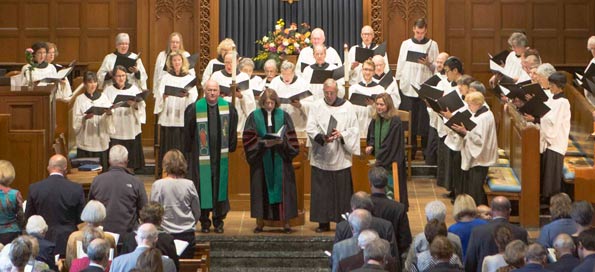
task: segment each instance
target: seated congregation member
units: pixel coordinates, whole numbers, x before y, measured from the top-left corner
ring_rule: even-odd
[[[106,233],[96,228],[88,227],[82,228],[81,235],[82,251],[88,254],[89,246],[94,240],[100,239],[106,242],[108,247],[108,253],[110,248],[114,248],[111,242],[105,238]],[[78,249],[75,249],[73,258],[71,262],[66,268],[70,272],[79,272],[87,268],[90,264],[90,256],[84,256],[78,257]],[[109,271],[110,267],[109,261],[108,263],[103,271]]]
[[[110,135],[115,133],[115,127],[113,121],[113,116],[111,108],[112,104],[109,100],[106,95],[99,91],[97,87],[97,78],[95,73],[89,71],[84,74],[83,81],[84,90],[83,94],[76,97],[73,108],[73,119],[72,123],[73,129],[76,135],[77,155],[78,158],[92,157],[99,157],[104,172],[108,170],[108,152],[110,141]],[[105,113],[96,115],[92,112],[87,112],[93,107],[99,107],[106,108]]]
[[[370,183],[371,199],[373,203],[373,214],[378,217],[385,219],[392,223],[393,229],[395,234],[395,238],[397,242],[397,248],[400,255],[405,256],[408,249],[412,241],[410,226],[405,205],[390,199],[386,195],[386,186],[388,182],[388,171],[382,167],[375,166],[370,169],[368,173],[369,183]]]
[[[549,272],[550,270],[545,269],[544,266],[547,260],[547,252],[545,248],[541,245],[537,243],[533,243],[527,247],[525,255],[525,265],[519,269],[513,270],[516,272]],[[590,271],[593,269],[589,270]]]
[[[429,271],[437,264],[438,260],[434,259],[431,253],[431,245],[435,238],[440,237],[444,237],[451,245],[451,247],[454,247],[453,243],[448,240],[447,235],[447,231],[445,223],[441,222],[436,219],[432,219],[434,220],[429,221],[424,228],[424,234],[429,244],[429,248],[426,250],[418,253],[414,263],[405,263],[405,270],[410,271]],[[461,257],[455,254],[451,254],[449,259],[445,261],[451,265],[454,265],[458,267],[462,268],[462,264]]]
[[[369,211],[362,209],[356,209],[349,214],[348,221],[352,231],[353,237],[341,241],[334,244],[331,257],[332,261],[332,272],[338,271],[338,266],[340,261],[346,258],[354,255],[358,253],[359,249],[358,244],[358,238],[361,231],[365,230],[370,228],[372,219],[372,215]]]
[[[367,211],[372,215],[370,229],[378,233],[379,237],[388,241],[391,246],[391,255],[396,257],[400,254],[397,249],[395,232],[393,228],[391,222],[373,215],[373,203],[369,195],[366,192],[360,191],[353,194],[350,202],[352,211],[359,209],[363,209]],[[349,226],[348,222],[342,221],[337,223],[334,242],[337,243],[353,237],[353,233]]]
[[[509,272],[522,267],[525,265],[525,255],[527,248],[526,243],[520,240],[513,240],[506,246],[504,254],[504,259],[507,265],[498,269],[498,272]]]
[[[556,272],[572,271],[575,267],[579,265],[580,261],[577,257],[573,255],[576,249],[573,239],[568,234],[562,233],[557,236],[553,242],[553,247],[555,251],[556,262],[551,263],[546,265],[546,269]]]
[[[340,65],[342,63],[341,59],[339,55],[335,49],[329,46],[325,46],[325,35],[324,31],[320,28],[316,28],[311,32],[310,39],[312,46],[308,47],[302,49],[298,57],[296,65],[297,65],[296,72],[297,76],[303,76],[305,66],[313,65],[316,61],[316,56],[315,47],[320,46],[327,48],[327,52],[323,58],[324,62],[334,65],[335,67]]]
[[[399,192],[399,202],[405,206],[405,210],[408,210],[407,171],[405,164],[405,138],[403,125],[398,115],[398,111],[394,106],[392,99],[388,93],[382,93],[375,98],[374,105],[375,109],[368,127],[366,142],[367,146],[365,150],[366,154],[373,154],[376,160],[375,165],[386,169],[388,173],[387,196],[394,198],[395,182],[393,178],[392,164],[396,163],[398,172],[397,189]]]
[[[591,54],[593,58],[592,58],[590,62],[586,67],[584,73],[585,71],[586,73],[588,65],[594,65],[595,65],[595,36],[592,36],[588,39],[587,44],[587,49]],[[592,105],[595,105],[595,97],[592,93],[587,90],[583,90],[588,102]]]
[[[508,55],[506,59],[504,68],[507,75],[511,76],[515,83],[519,79],[523,70],[522,68],[521,57],[528,48],[528,40],[525,34],[520,32],[513,32],[509,38],[508,43],[512,50]],[[495,75],[490,78],[489,82],[491,87],[494,88],[498,83],[502,76]]]
[[[45,60],[49,65],[53,65],[57,71],[58,71],[64,68],[61,64],[54,63],[55,57],[57,57],[59,53],[56,44],[50,42],[46,42],[48,49]],[[59,99],[68,101],[71,97],[73,92],[72,91],[70,83],[67,77],[64,80],[60,82],[58,89],[56,93],[56,98]]]
[[[382,239],[378,235],[374,230],[363,230],[358,237],[357,245],[360,249],[359,253],[343,259],[339,262],[339,266],[337,271],[341,272],[345,272],[355,270],[361,267],[365,264],[364,259],[364,249],[372,242],[378,239]],[[397,259],[391,256],[387,256],[386,261],[386,270],[394,272],[402,270]]]
[[[32,237],[36,239],[39,246],[39,254],[37,254],[36,259],[41,262],[46,263],[50,268],[56,271],[59,269],[56,265],[54,257],[55,255],[55,243],[48,241],[45,237],[48,227],[45,221],[42,217],[38,215],[34,215],[29,218],[26,227],[26,233]]]
[[[364,249],[364,260],[365,264],[360,268],[352,271],[357,272],[381,271],[385,271],[385,265],[389,256],[390,247],[388,241],[381,239],[376,239],[368,244]]]
[[[158,234],[157,228],[152,224],[146,223],[138,227],[136,238],[138,246],[133,252],[121,255],[115,258],[112,263],[110,270],[110,272],[127,272],[134,268],[140,255],[148,249],[154,247],[157,240]],[[177,272],[173,261],[167,257],[163,256],[161,260],[163,267],[163,272]]]
[[[110,248],[109,244],[105,239],[98,238],[91,241],[87,248],[87,254],[90,262],[88,267],[80,271],[83,272],[109,272],[109,263],[110,265],[109,256]]]
[[[469,194],[478,204],[487,204],[487,200],[483,187],[487,177],[489,166],[494,165],[498,158],[498,149],[496,123],[493,114],[486,104],[484,96],[479,92],[473,92],[466,95],[465,100],[472,115],[471,119],[477,126],[471,130],[467,130],[463,124],[456,124],[452,127],[463,135],[463,145],[461,149],[461,168],[463,171],[463,192]]]
[[[487,224],[478,226],[473,229],[468,243],[465,260],[465,271],[480,271],[484,257],[498,253],[498,249],[494,237],[494,232],[497,226],[502,225],[508,225],[512,231],[514,239],[519,239],[526,243],[528,234],[526,230],[518,226],[510,224],[508,221],[510,215],[511,207],[510,201],[506,197],[498,196],[492,200],[491,205],[493,219]]]
[[[251,211],[251,217],[256,219],[257,225],[253,232],[258,233],[263,231],[264,220],[270,220],[283,221],[283,231],[287,233],[292,232],[288,220],[298,216],[296,179],[292,162],[293,158],[299,154],[299,145],[293,123],[290,115],[279,108],[279,98],[274,90],[267,89],[261,94],[259,102],[260,108],[254,111],[248,116],[243,133],[243,141],[247,161],[250,165]],[[281,130],[280,138],[266,139],[266,133],[275,133]]]
[[[310,85],[302,78],[295,74],[295,70],[296,68],[294,64],[288,61],[284,61],[281,65],[281,75],[272,80],[268,87],[276,92],[279,96],[290,97],[310,89]],[[301,132],[305,131],[308,118],[308,113],[314,100],[312,96],[299,100],[293,100],[290,104],[282,103],[279,108],[288,113],[292,120],[296,131]]]
[[[25,218],[29,218],[34,215],[40,215],[45,219],[48,225],[47,239],[56,244],[56,254],[66,255],[66,243],[69,235],[77,229],[77,224],[81,223],[80,216],[85,204],[85,199],[83,189],[81,185],[68,180],[65,176],[67,172],[67,159],[61,155],[54,155],[49,160],[47,169],[49,173],[49,177],[41,181],[34,183],[29,186],[29,193],[25,213]]]
[[[593,271],[595,267],[595,229],[591,228],[580,233],[578,237],[578,242],[577,251],[581,261],[580,264],[573,269],[572,272],[582,272]]]
[[[102,223],[106,217],[106,210],[102,203],[94,200],[90,200],[87,204],[83,210],[81,214],[81,220],[87,224],[83,226],[83,230],[78,230],[74,232],[69,236],[67,244],[66,255],[65,264],[66,262],[66,267],[71,267],[72,260],[77,258],[77,241],[82,241],[85,239],[84,234],[85,236],[84,228],[90,228],[95,229],[102,233],[102,238],[105,238],[110,244],[111,248],[116,248],[116,241],[113,235],[109,233],[105,233],[103,230]]]
[[[29,239],[24,236],[19,236],[13,240],[10,244],[10,248],[8,250],[8,254],[10,262],[12,265],[12,270],[10,270],[10,265],[8,271],[13,271],[24,272],[33,252],[32,245]]]
[[[330,221],[341,222],[341,214],[349,211],[349,200],[353,191],[351,171],[352,161],[352,155],[360,155],[360,141],[358,123],[351,103],[337,96],[339,90],[337,82],[332,79],[327,79],[323,85],[324,98],[315,100],[309,114],[306,130],[309,140],[310,149],[308,154],[312,169],[311,174],[312,194],[310,212],[310,220],[319,223],[318,232],[330,231]],[[327,131],[331,118],[336,119],[336,127],[331,131]]]
[[[26,269],[26,271],[36,272],[40,272],[49,270],[49,265],[44,262],[37,260],[37,258],[39,254],[39,250],[40,250],[38,241],[36,238],[29,235],[23,235],[18,238],[14,239],[24,238],[30,244],[31,248],[31,255],[25,269]]]
[[[269,59],[264,63],[264,67],[263,67],[265,75],[265,77],[262,83],[263,84],[259,89],[259,90],[263,90],[267,88],[270,88],[270,84],[272,83],[273,79],[277,77],[279,72],[277,65],[277,62],[273,59]],[[255,99],[259,99],[256,96]]]
[[[298,74],[298,76],[301,76],[310,87],[309,88],[313,96],[313,99],[316,100],[324,97],[324,93],[323,90],[324,84],[311,83],[311,80],[316,70],[325,70],[330,71],[334,70],[338,68],[338,66],[332,63],[327,62],[326,58],[328,49],[323,45],[314,45],[313,48],[313,54],[314,59],[313,63],[308,66],[304,69],[302,74]],[[338,96],[342,98],[345,96],[344,82],[344,78],[342,78],[337,80],[338,92]],[[300,68],[296,66],[295,70],[297,71]],[[301,51],[304,52],[307,48]],[[298,64],[299,66],[299,59]]]
[[[372,60],[375,66],[374,71],[373,80],[378,83],[382,81],[388,76],[392,77],[391,83],[385,88],[385,92],[389,94],[393,101],[395,108],[398,109],[401,103],[401,98],[399,93],[399,89],[396,81],[393,75],[386,72],[389,70],[388,62],[385,58],[379,55],[377,55],[372,58]]]
[[[162,164],[166,175],[161,179],[154,182],[151,189],[151,201],[160,203],[164,208],[164,219],[161,226],[176,239],[188,242],[188,246],[179,257],[192,259],[194,255],[195,235],[195,231],[196,223],[201,215],[199,199],[196,188],[191,180],[185,178],[188,167],[187,163],[182,153],[178,149],[174,149],[167,152],[164,156]]]
[[[451,259],[455,256],[453,247],[449,240],[444,236],[439,235],[435,237],[430,245],[430,253],[435,263],[434,267],[428,270],[431,272],[458,272],[463,271],[461,265],[457,264],[452,264]]]
[[[198,190],[201,210],[200,214],[201,232],[206,233],[210,232],[211,225],[215,226],[215,233],[224,233],[224,220],[230,208],[227,191],[228,191],[229,166],[228,161],[229,152],[234,152],[237,144],[237,123],[238,117],[235,107],[220,97],[220,91],[219,84],[213,80],[207,80],[205,87],[205,97],[188,106],[185,111],[185,129],[186,133],[185,153],[191,153],[189,163],[189,174]],[[208,218],[212,212],[212,220]]]
[[[430,245],[424,232],[416,234],[410,247],[407,255],[405,263],[408,264],[413,264],[417,263],[417,255],[422,252],[428,250]],[[446,214],[446,208],[445,204],[441,201],[436,200],[428,203],[425,207],[424,212],[425,210],[426,220],[429,222],[435,219],[441,222],[445,222]],[[461,239],[456,234],[452,233],[447,233],[446,237],[452,243],[454,247],[455,253],[461,260],[462,252]]]
[[[201,86],[205,86],[207,81],[210,79],[212,74],[224,68],[224,56],[236,49],[236,46],[233,40],[229,38],[225,38],[225,39],[221,41],[217,47],[217,56],[215,59],[211,59],[208,63],[203,73],[201,82]]]
[[[558,193],[550,198],[550,203],[549,207],[551,218],[551,222],[542,227],[540,230],[539,238],[537,240],[540,244],[547,248],[553,247],[554,240],[559,234],[564,233],[570,235],[576,232],[577,228],[574,222],[570,216],[572,202],[569,196],[564,193]]]
[[[578,247],[578,237],[583,231],[587,230],[592,229],[592,223],[593,217],[595,212],[591,203],[587,201],[577,201],[572,204],[571,211],[571,217],[575,223],[576,229],[577,231],[571,235],[574,241],[576,246]],[[578,256],[577,254],[574,255]]]
[[[126,233],[130,232],[138,226],[139,211],[147,204],[147,196],[143,182],[127,170],[128,156],[128,152],[124,146],[120,145],[114,145],[109,152],[109,158],[110,166],[109,171],[105,172],[94,178],[90,188],[89,196],[89,200],[96,200],[102,203],[106,207],[106,212],[109,216],[105,218],[103,225],[105,230],[122,235]]]
[[[488,223],[481,219],[477,218],[477,208],[474,199],[469,195],[465,194],[461,194],[456,197],[453,208],[453,216],[456,222],[448,228],[448,231],[457,235],[461,239],[462,249],[462,259],[464,259],[466,253],[466,249],[468,244],[469,238],[473,229],[477,226],[482,225]]]
[[[505,225],[501,225],[496,227],[494,231],[494,239],[498,249],[498,253],[494,255],[486,256],[483,261],[482,266],[482,272],[496,272],[501,267],[507,266],[504,256],[505,250],[507,245],[511,242],[513,238],[511,229]]]
[[[360,136],[364,137],[368,131],[368,127],[372,118],[374,111],[374,103],[375,101],[372,97],[385,93],[385,89],[373,80],[374,70],[375,66],[373,60],[366,60],[362,65],[362,80],[355,85],[351,86],[350,93],[350,100],[356,92],[357,93],[368,96],[371,98],[366,98],[366,106],[358,105],[353,104],[359,122],[360,132]]]
[[[238,67],[239,71],[248,75],[249,79],[249,90],[254,93],[253,90],[257,90],[261,91],[263,89],[259,89],[263,86],[263,80],[260,76],[253,74],[255,66],[254,61],[250,58],[242,58],[239,62]]]
[[[243,129],[246,118],[252,111],[256,109],[256,103],[252,89],[241,90],[239,85],[234,94],[226,94],[222,92],[221,93],[225,100],[230,103],[233,101],[232,96],[235,96],[235,106],[238,116],[238,121],[237,130],[240,131]],[[220,87],[230,88],[233,80],[232,73],[232,63],[234,56],[234,54],[230,52],[224,56],[224,69],[215,72],[211,75],[211,79],[217,82]],[[236,77],[236,83],[239,84],[245,81],[249,81],[250,77],[245,73],[239,72]]]
[[[163,76],[168,73],[168,69],[166,65],[167,61],[169,57],[170,53],[178,51],[181,53],[184,58],[188,58],[190,54],[184,50],[184,44],[182,35],[178,32],[174,32],[169,35],[167,46],[166,49],[160,52],[157,57],[154,68],[153,79],[153,94],[156,99],[158,94],[158,89]],[[194,67],[188,67],[188,73],[195,76]]]
[[[554,72],[548,79],[553,97],[544,103],[551,109],[543,117],[539,118],[526,114],[523,117],[528,121],[538,123],[540,127],[540,142],[541,162],[540,180],[541,182],[541,199],[547,199],[562,189],[563,177],[563,161],[568,145],[568,141],[570,130],[570,125],[571,111],[569,102],[564,95],[564,87],[566,84],[566,76],[561,72]]]
[[[356,62],[356,54],[357,48],[362,48],[374,50],[378,48],[377,44],[373,42],[374,38],[374,30],[370,25],[366,25],[362,27],[360,36],[363,43],[352,46],[349,50],[348,55],[348,63],[351,63],[350,76],[350,82],[351,86],[355,85],[362,80],[362,63]],[[388,59],[386,51],[384,55],[374,55],[382,59],[384,63],[388,63]],[[380,73],[385,73],[389,71],[389,67],[385,65],[382,68],[382,72]]]
[[[196,86],[183,90],[180,96],[165,94],[168,87],[184,88],[192,81],[197,78],[189,72],[189,66],[187,58],[184,55],[183,51],[173,51],[169,53],[166,63],[167,71],[162,77],[155,94],[156,99],[154,109],[154,114],[158,115],[158,123],[160,128],[159,139],[159,163],[162,162],[164,154],[172,149],[183,150],[184,144],[184,113],[187,106],[195,102],[198,96],[198,92]],[[161,175],[162,169],[159,165],[158,175]]]
[[[142,272],[159,272],[163,271],[163,263],[160,261],[163,257],[159,249],[155,248],[149,248],[140,255],[137,260],[135,270]],[[134,272],[134,269],[130,270]]]
[[[142,90],[146,90],[147,86],[146,82],[148,77],[144,67],[142,61],[138,55],[129,51],[130,41],[129,35],[126,33],[120,33],[116,35],[115,41],[116,51],[105,56],[101,65],[97,73],[98,83],[98,88],[102,90],[112,85],[115,75],[117,58],[127,58],[136,60],[135,65],[127,69],[126,68],[122,69],[126,75],[130,80],[131,84]]]
[[[163,229],[162,224],[164,213],[164,208],[159,202],[150,202],[142,208],[140,212],[140,219],[141,223],[150,223],[154,225],[158,228],[158,238],[155,247],[161,250],[162,254],[173,260],[177,269],[179,269],[179,257],[177,254],[173,236]],[[118,254],[125,254],[134,251],[138,245],[135,238],[136,234],[136,230],[126,234],[121,238],[122,242],[122,247]]]
[[[117,102],[121,105],[112,110],[112,115],[114,127],[114,132],[110,136],[110,146],[119,145],[125,146],[129,153],[128,160],[128,167],[138,171],[145,166],[144,157],[141,140],[142,126],[146,121],[146,114],[145,110],[146,106],[145,101],[136,102],[135,100],[129,100],[125,102]],[[116,66],[113,71],[113,75],[114,81],[112,85],[106,86],[103,92],[111,103],[115,103],[116,99],[118,95],[135,96],[141,93],[140,89],[134,85],[128,83],[126,69],[122,66]]]
[[[6,245],[21,234],[24,222],[23,213],[23,198],[21,194],[18,190],[9,187],[15,179],[16,175],[15,170],[11,162],[6,160],[0,160],[0,244]]]

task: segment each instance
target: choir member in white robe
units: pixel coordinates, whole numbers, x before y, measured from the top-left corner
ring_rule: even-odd
[[[123,145],[129,151],[129,156],[128,167],[136,170],[144,167],[144,157],[141,138],[141,126],[146,122],[145,101],[136,102],[130,99],[122,106],[112,109],[113,115],[113,122],[116,130],[110,136],[110,146],[117,145]],[[119,65],[114,68],[114,83],[106,87],[103,92],[112,104],[118,95],[135,96],[142,92],[138,87],[127,82],[127,73],[125,67]]]
[[[327,49],[324,45],[314,46],[314,51],[315,63],[305,68],[303,72],[302,77],[310,86],[310,90],[313,95],[313,99],[316,100],[320,99],[324,97],[323,91],[323,84],[310,84],[314,71],[315,70],[334,70],[339,67],[334,64],[326,62]],[[337,82],[339,90],[338,96],[343,98],[345,94],[344,83],[345,82],[344,78],[340,78]],[[299,70],[299,63],[295,70],[296,74],[300,76],[297,71]]]
[[[229,38],[225,38],[227,39],[222,40],[217,47],[217,58],[210,60],[205,68],[202,75],[201,86],[205,86],[207,80],[211,79],[211,75],[217,71],[215,66],[220,66],[218,67],[224,66],[224,57],[227,53],[232,51],[236,46],[233,40]]]
[[[461,151],[461,168],[463,171],[463,193],[470,195],[478,205],[488,203],[483,188],[488,172],[489,167],[495,164],[498,158],[497,134],[494,116],[487,106],[485,106],[485,97],[479,92],[471,92],[464,98],[472,115],[471,119],[477,126],[471,130],[467,130],[463,124],[454,124],[453,129],[463,136],[463,145]]]
[[[56,93],[56,98],[65,101],[69,101],[73,93],[69,80],[66,78],[58,85],[58,89]],[[56,72],[64,68],[61,64],[54,63],[55,57],[57,57],[59,53],[56,44],[47,41],[48,49],[46,56],[46,62],[51,65],[55,66]]]
[[[523,69],[521,61],[521,57],[523,53],[527,50],[528,41],[526,35],[519,32],[515,32],[511,34],[508,40],[508,44],[510,45],[513,50],[510,52],[505,61],[504,69],[506,74],[512,78],[516,83],[522,74]],[[489,82],[491,87],[494,88],[502,77],[495,75],[490,78]]]
[[[259,76],[253,74],[255,66],[254,61],[250,58],[242,58],[239,63],[238,67],[239,67],[240,72],[247,74],[249,77],[249,90],[252,91],[254,98],[256,107],[260,107],[258,101],[259,96],[256,96],[255,91],[262,91],[263,83],[264,80]]]
[[[237,131],[243,131],[245,121],[247,117],[252,111],[256,109],[256,103],[252,89],[240,90],[239,87],[235,94],[236,97],[235,102],[235,106],[238,116]],[[232,81],[232,59],[234,54],[227,53],[224,58],[224,69],[217,71],[211,75],[211,79],[217,82],[221,88],[230,88]],[[246,73],[241,72],[237,74],[236,81],[239,84],[245,81],[249,81],[250,79]],[[224,96],[225,100],[231,103],[232,101],[232,96]],[[224,95],[222,91],[220,95]]]
[[[541,59],[539,53],[536,49],[527,48],[521,57],[521,61],[522,69],[521,74],[516,83],[518,85],[525,85],[531,83],[531,78],[530,74],[532,68],[536,68],[543,63],[541,63]]]
[[[98,81],[98,85],[101,90],[113,84],[112,80],[114,67],[118,56],[133,59],[137,59],[136,66],[130,67],[127,72],[129,81],[133,85],[142,90],[146,90],[147,86],[146,82],[148,78],[146,71],[142,62],[138,55],[129,51],[130,39],[128,33],[119,33],[115,38],[116,51],[105,56],[101,65],[97,73]]]
[[[296,65],[297,67],[295,72],[298,76],[302,76],[302,74],[307,66],[313,65],[316,61],[314,49],[317,46],[324,46],[325,40],[325,34],[323,30],[319,28],[315,28],[311,33],[310,39],[312,43],[312,47],[307,47],[302,49],[298,57]],[[328,46],[325,58],[325,62],[338,66],[343,62],[335,49],[329,46]]]
[[[352,155],[360,155],[360,141],[358,124],[352,104],[348,101],[338,97],[338,87],[336,81],[329,79],[324,83],[324,98],[316,100],[310,111],[306,130],[309,141],[309,159],[312,167],[310,221],[319,222],[319,227],[315,230],[319,232],[330,231],[330,221],[339,222],[342,214],[350,210],[350,199],[353,192],[352,175],[351,177]],[[327,131],[331,115],[337,122],[336,127],[331,131]]]
[[[544,91],[550,100],[553,96],[553,95],[550,89],[550,84],[548,79],[552,74],[556,72],[556,70],[553,65],[549,63],[546,63],[539,65],[533,74],[533,80],[534,80],[538,83]]]
[[[288,61],[284,61],[281,66],[281,75],[273,79],[269,87],[270,89],[275,90],[280,97],[290,97],[309,89],[309,85],[300,77],[295,74],[295,70],[296,68],[294,64]],[[296,132],[305,132],[308,118],[308,114],[311,106],[314,101],[313,96],[302,99],[293,101],[289,104],[281,103],[280,108],[290,115]]]
[[[385,89],[381,86],[376,83],[373,79],[374,71],[374,64],[372,60],[366,60],[362,65],[362,81],[355,85],[351,86],[350,94],[350,98],[355,93],[363,94],[372,97],[373,95],[377,95],[381,93],[385,93]],[[367,106],[356,105],[354,104],[353,106],[355,110],[360,130],[360,137],[366,137],[368,130],[369,125],[375,110],[374,107],[374,99],[366,99],[367,103]]]
[[[77,158],[90,157],[98,157],[103,168],[106,172],[109,166],[108,161],[108,154],[110,138],[110,134],[115,132],[111,109],[112,104],[108,99],[106,95],[97,90],[97,78],[95,73],[89,71],[85,73],[83,80],[84,84],[84,90],[83,94],[77,96],[73,108],[73,119],[72,123],[73,129],[76,135]],[[98,115],[91,113],[86,113],[91,107],[98,107],[107,108],[104,114]]]
[[[196,101],[198,94],[196,86],[194,86],[182,94],[185,96],[166,95],[165,92],[166,86],[183,88],[196,78],[189,71],[189,63],[183,51],[173,51],[168,54],[168,59],[166,63],[168,72],[161,79],[155,93],[156,98],[154,109],[154,114],[158,115],[158,123],[160,128],[159,139],[160,147],[157,166],[158,164],[159,169],[158,174],[161,174],[161,162],[166,152],[173,149],[184,150],[185,139],[184,126],[184,119],[185,109]]]
[[[561,191],[563,182],[563,164],[564,156],[567,150],[570,130],[570,123],[571,113],[569,101],[565,98],[563,89],[566,84],[566,78],[564,74],[560,72],[555,72],[549,78],[550,88],[554,96],[544,103],[551,109],[543,117],[539,118],[526,114],[524,116],[526,120],[539,124],[540,128],[541,176],[541,197],[546,199],[555,194]]]
[[[33,59],[34,67],[30,75],[29,70],[32,66],[29,64],[24,65],[21,70],[22,80],[23,78],[22,86],[27,86],[30,80],[34,82],[34,84],[39,84],[39,86],[44,86],[48,83],[38,82],[45,78],[52,78],[57,76],[57,72],[55,66],[47,63],[46,60],[48,49],[47,43],[43,42],[36,42],[30,47],[33,51]],[[59,98],[61,86],[66,84],[65,80],[59,83],[58,90],[56,94],[58,99]]]
[[[361,34],[362,43],[351,47],[348,53],[348,63],[351,63],[350,76],[350,85],[352,86],[356,84],[361,81],[362,77],[362,64],[356,61],[356,47],[365,48],[374,50],[379,46],[373,42],[374,38],[374,31],[372,27],[368,25],[362,27]],[[384,63],[389,63],[388,58],[386,52],[383,56],[379,56],[384,60]],[[387,73],[390,69],[388,65],[384,65],[382,73]]]
[[[444,170],[443,166],[445,150],[444,142],[445,132],[439,133],[438,129],[443,130],[441,115],[433,111],[431,107],[426,107],[429,119],[428,141],[424,153],[426,164],[433,165],[437,165],[437,185],[443,187],[444,187]],[[433,64],[435,71],[435,75],[439,77],[440,81],[436,87],[441,90],[445,91],[451,87],[444,73],[444,63],[449,56],[447,52],[442,52],[437,57]]]
[[[161,79],[164,75],[168,73],[166,66],[167,57],[171,52],[178,51],[182,52],[184,57],[186,58],[190,57],[190,53],[184,50],[183,38],[181,34],[177,32],[170,33],[166,50],[160,52],[157,57],[155,64],[153,78],[153,94],[154,98],[157,98],[157,90],[160,84]],[[195,76],[195,72],[194,67],[189,67],[188,73]]]
[[[260,90],[264,90],[269,87],[274,78],[278,77],[278,72],[277,62],[273,59],[269,59],[264,63],[264,67],[263,67],[265,75],[265,78],[262,83]],[[255,97],[256,100],[259,97]]]
[[[587,44],[587,48],[591,53],[593,57],[590,63],[586,67],[584,72],[587,72],[589,65],[595,65],[595,36],[591,36],[588,40]],[[587,90],[584,90],[584,94],[590,104],[595,106],[595,97],[592,93]]]
[[[427,24],[424,18],[420,18],[414,24],[413,29],[414,37],[403,42],[400,48],[396,74],[396,79],[399,83],[401,94],[401,101],[400,110],[411,111],[412,132],[411,130],[412,139],[416,139],[419,134],[422,139],[422,149],[426,146],[429,127],[429,116],[428,116],[425,103],[419,98],[417,93],[410,84],[415,84],[420,85],[433,75],[432,64],[437,57],[439,52],[438,46],[436,42],[426,37],[427,29]],[[406,61],[408,51],[423,53],[427,54],[428,57],[419,59],[417,63]],[[412,146],[412,154],[416,154],[417,148],[417,141],[413,141]]]
[[[371,58],[375,65],[373,80],[378,83],[382,81],[387,74],[390,69],[388,67],[388,63],[384,57],[378,55]],[[398,109],[401,103],[401,99],[398,86],[394,76],[392,82],[385,90],[390,96],[396,109]]]

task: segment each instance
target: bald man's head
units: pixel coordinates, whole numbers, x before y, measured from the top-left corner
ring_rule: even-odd
[[[503,217],[508,218],[509,214],[510,216],[511,204],[510,202],[506,197],[502,196],[497,196],[492,200],[491,204],[492,216],[495,217]]]
[[[137,243],[140,245],[142,244],[148,246],[153,246],[157,240],[158,235],[158,231],[155,225],[154,225],[150,223],[146,223],[139,226],[137,231],[136,238]]]
[[[325,41],[325,35],[324,31],[320,28],[315,28],[311,33],[310,39],[312,43],[312,45],[316,46],[317,45],[323,45]]]
[[[436,72],[441,73],[443,72],[444,66],[444,62],[449,58],[449,54],[445,52],[441,52],[437,57],[435,61]]]
[[[67,159],[63,155],[57,154],[51,157],[48,163],[48,165],[47,169],[50,174],[53,173],[58,173],[65,174],[67,170]]]

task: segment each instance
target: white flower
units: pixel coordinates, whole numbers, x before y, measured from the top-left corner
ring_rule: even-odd
[[[300,44],[296,42],[296,43],[293,44],[295,48],[300,48]]]
[[[264,36],[262,39],[262,41],[266,43],[266,41],[267,43],[269,39],[268,36]]]
[[[296,33],[295,36],[296,38],[300,38],[301,36],[301,34],[300,33]]]
[[[269,45],[269,47],[276,47],[275,43],[271,42]]]
[[[289,43],[286,39],[283,43],[283,44],[286,48],[289,44]]]
[[[276,30],[280,30],[281,28],[281,26],[280,25],[276,25],[275,28]]]
[[[310,39],[308,38],[307,38],[303,41],[307,44],[310,43]]]

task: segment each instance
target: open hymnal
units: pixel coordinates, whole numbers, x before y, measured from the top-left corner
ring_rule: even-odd
[[[543,101],[539,99],[531,99],[525,103],[519,110],[520,112],[528,114],[536,118],[540,118],[544,116],[546,113],[550,111],[550,108],[546,105],[545,105]]]
[[[507,58],[510,52],[509,50],[504,50],[493,56],[489,53],[488,54],[489,58],[497,64],[503,66],[505,65],[506,61]]]
[[[115,62],[114,67],[119,66],[123,66],[128,72],[129,70],[129,68],[137,66],[136,65],[136,63],[139,58],[140,60],[140,53],[139,53],[136,58],[130,58],[126,56],[118,55]]]
[[[174,86],[166,85],[164,89],[164,94],[167,95],[181,97],[185,97],[188,92],[195,86],[197,81],[196,77],[190,81],[190,82],[183,86]]]
[[[133,101],[137,102],[144,101],[146,98],[148,94],[148,90],[143,90],[142,92],[137,94],[138,95],[128,95],[120,94],[115,97],[113,104],[113,108],[122,107],[128,107],[130,106],[126,103],[129,101]]]
[[[440,105],[441,108],[445,111],[447,110],[451,112],[454,112],[464,106],[464,105],[463,101],[456,90],[451,92],[442,97],[437,100]]]
[[[243,91],[249,89],[249,80],[244,80],[244,81],[237,83],[237,90]],[[220,85],[219,87],[220,89],[220,93],[224,94],[226,96],[231,96],[231,87],[227,86]]]
[[[489,64],[489,68],[492,73],[496,74],[500,74],[509,78],[512,78],[512,76],[508,75],[507,71],[501,66],[497,64],[497,63],[490,59]]]
[[[384,41],[383,43],[379,45],[374,49],[370,49],[362,47],[359,47],[359,46],[355,48],[355,61],[362,63],[367,60],[370,59],[376,55],[379,55],[384,56],[386,53],[386,44]]]
[[[261,138],[264,140],[272,140],[279,139],[283,138],[284,135],[286,130],[286,126],[284,124],[277,132],[273,133],[267,133]]]
[[[312,76],[310,80],[311,85],[312,84],[323,84],[327,79],[331,78],[337,80],[338,80],[344,77],[344,67],[342,66],[332,70],[313,70]]]
[[[280,102],[284,104],[289,104],[293,102],[291,101],[299,100],[312,96],[312,93],[308,90],[306,90],[291,96],[285,96],[279,95]]]
[[[427,53],[420,52],[414,51],[407,51],[406,61],[411,62],[418,63],[419,60],[427,57]]]
[[[92,106],[84,112],[86,113],[84,114],[89,114],[91,113],[95,115],[102,115],[110,109],[111,108],[106,107]]]
[[[472,113],[470,111],[466,110],[467,111],[457,112],[444,124],[448,127],[452,129],[453,125],[460,125],[462,124],[465,128],[466,130],[470,131],[474,128],[475,128],[477,124],[471,120],[469,119],[472,117]]]
[[[44,78],[39,82],[48,83],[55,83],[60,81],[66,78],[72,71],[74,67],[67,67],[57,72],[57,75],[54,77],[48,77]]]

